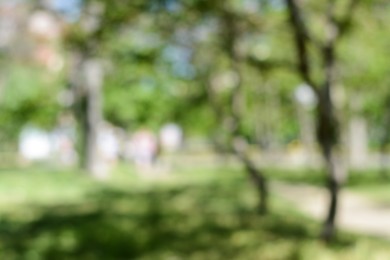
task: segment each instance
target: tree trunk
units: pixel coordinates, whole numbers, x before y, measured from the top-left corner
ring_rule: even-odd
[[[381,137],[380,150],[381,161],[380,162],[380,176],[383,180],[387,180],[389,177],[387,166],[388,155],[387,154],[387,145],[389,144],[390,138],[390,130],[389,132],[390,124],[390,95],[386,97],[384,116],[383,121],[383,132]]]
[[[330,198],[327,216],[326,217],[321,235],[321,238],[329,242],[334,236],[335,232],[335,223],[337,214],[339,197],[339,191],[346,176],[346,171],[342,163],[342,157],[338,147],[340,136],[338,121],[334,113],[334,108],[330,93],[330,87],[326,87],[319,93],[318,114],[317,137],[320,144],[325,161],[327,178],[328,178],[328,189]]]
[[[83,96],[79,97],[75,109],[75,117],[77,121],[78,125],[78,130],[79,136],[78,140],[79,144],[78,145],[78,149],[80,160],[80,165],[82,169],[87,170],[87,157],[88,137],[89,133],[88,128],[87,107],[88,107],[87,101],[88,101],[84,94]]]
[[[75,100],[74,109],[75,117],[78,123],[79,133],[78,141],[80,145],[78,146],[80,163],[81,167],[94,177],[103,177],[98,175],[99,171],[98,160],[98,146],[97,141],[99,128],[102,121],[102,102],[101,91],[103,76],[102,66],[98,60],[89,59],[79,52],[73,52],[72,67],[69,77],[69,80]]]
[[[320,237],[326,241],[330,241],[334,236],[335,232],[335,222],[338,205],[339,191],[340,186],[338,182],[333,178],[329,176],[328,183],[329,181],[328,187],[330,195],[330,200],[329,207],[326,219],[324,223],[323,229]]]
[[[290,21],[293,31],[298,63],[297,68],[305,83],[311,86],[316,94],[318,99],[317,112],[317,139],[321,147],[325,161],[329,185],[330,201],[328,213],[326,217],[322,234],[322,238],[328,241],[333,237],[335,228],[335,221],[337,213],[339,189],[346,176],[346,171],[341,163],[342,158],[338,147],[340,143],[340,137],[338,121],[336,117],[332,100],[331,93],[335,78],[335,65],[336,60],[335,49],[340,38],[344,35],[352,17],[352,12],[358,4],[359,0],[350,0],[345,14],[342,19],[336,19],[336,5],[335,1],[328,1],[327,7],[325,11],[326,18],[325,31],[325,42],[320,42],[313,38],[302,15],[302,8],[297,0],[285,0],[290,16]],[[315,47],[322,56],[324,83],[316,81],[312,71],[313,61],[313,57],[309,51],[309,44]]]
[[[259,211],[264,215],[267,211],[267,185],[266,178],[263,174],[250,159],[244,142],[241,142],[242,138],[242,119],[245,106],[245,100],[243,91],[241,66],[242,58],[238,51],[236,44],[237,38],[241,32],[235,19],[229,11],[223,14],[222,21],[224,25],[223,30],[224,39],[222,48],[226,50],[231,62],[230,66],[231,70],[235,77],[231,80],[232,88],[229,99],[227,104],[219,101],[218,96],[210,80],[205,84],[207,94],[210,104],[224,134],[218,133],[218,137],[224,137],[222,146],[226,147],[228,151],[233,153],[243,164],[250,180],[254,185],[259,195]],[[218,142],[218,139],[213,140]]]
[[[258,169],[254,164],[247,156],[243,155],[238,155],[238,156],[243,163],[247,172],[248,176],[255,187],[259,197],[258,206],[258,210],[260,214],[265,215],[268,211],[268,184],[263,172]]]
[[[237,99],[240,99],[235,95],[240,95],[239,91],[235,90],[232,95],[231,104],[231,112],[228,116],[222,109],[223,104],[218,104],[216,95],[210,85],[208,85],[207,89],[209,101],[212,107],[216,117],[216,119],[220,121],[222,126],[229,136],[227,138],[226,143],[223,143],[219,140],[217,134],[215,139],[213,139],[216,148],[220,151],[233,151],[236,156],[244,166],[249,179],[255,187],[259,197],[258,208],[260,214],[266,214],[268,210],[268,187],[266,178],[261,170],[257,168],[255,164],[250,160],[249,156],[245,153],[246,148],[244,143],[239,140],[241,140],[239,128],[241,114],[239,110]]]
[[[260,214],[265,215],[268,211],[268,187],[266,179],[264,177],[263,173],[260,172],[256,167],[252,167],[249,165],[245,165],[246,169],[246,171],[251,179],[253,184],[256,188],[258,195],[259,195],[258,210]]]
[[[329,194],[329,203],[327,215],[324,222],[322,231],[321,236],[322,239],[328,242],[334,237],[335,233],[335,225],[337,214],[339,202],[339,192],[343,180],[341,175],[343,174],[342,170],[342,166],[340,165],[340,161],[335,156],[334,151],[330,151],[330,155],[326,157],[327,179],[328,184],[327,186]],[[335,150],[332,147],[331,150]]]
[[[77,123],[78,136],[77,139],[77,149],[79,160],[80,167],[85,170],[87,169],[86,157],[87,151],[88,122],[87,119],[87,103],[86,92],[83,80],[83,76],[82,74],[85,58],[79,51],[73,51],[71,57],[71,63],[68,78],[71,91],[74,98],[74,102],[72,111]]]
[[[98,137],[99,129],[101,126],[103,116],[102,115],[102,101],[101,92],[103,73],[101,65],[99,61],[93,59],[85,61],[84,66],[85,87],[86,89],[85,93],[86,103],[86,125],[85,132],[86,136],[85,159],[85,166],[88,173],[97,178],[105,178],[106,172],[103,171],[99,156]]]

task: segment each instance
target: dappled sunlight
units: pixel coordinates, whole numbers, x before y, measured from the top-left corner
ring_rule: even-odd
[[[389,259],[389,228],[390,145],[389,35],[384,32],[389,23],[390,1],[325,0],[32,0],[0,0],[0,259],[271,259]]]
[[[58,200],[56,204],[48,205],[33,196],[27,202],[10,212],[1,214],[0,245],[2,258],[54,258],[59,259],[72,257],[92,259],[101,258],[115,259],[122,258],[152,259],[173,257],[195,259],[221,259],[225,257],[239,259],[255,259],[261,256],[273,259],[290,259],[294,257],[309,259],[312,253],[325,251],[328,255],[351,254],[356,250],[356,239],[350,235],[342,235],[331,246],[336,251],[332,253],[318,242],[310,242],[316,237],[318,226],[313,222],[290,208],[285,202],[275,199],[271,215],[259,217],[255,208],[255,193],[248,188],[249,183],[236,171],[222,177],[222,171],[216,174],[208,174],[208,179],[197,180],[195,173],[188,173],[175,174],[180,180],[186,174],[193,180],[186,183],[174,181],[165,184],[135,179],[124,186],[123,181],[99,186],[92,190],[77,176],[73,175],[73,181],[68,183],[64,182],[57,188],[51,185],[51,192],[60,198],[62,193],[73,183],[80,183],[77,188],[86,192],[86,196],[80,196],[76,201]],[[47,184],[63,178],[70,173],[56,173],[58,176],[46,174]],[[371,241],[368,248],[377,247]]]

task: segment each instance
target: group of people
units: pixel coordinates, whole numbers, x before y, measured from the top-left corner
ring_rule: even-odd
[[[135,166],[140,170],[144,171],[149,170],[156,164],[159,154],[163,152],[175,152],[180,148],[182,144],[183,134],[181,128],[175,124],[171,123],[162,127],[160,131],[158,136],[151,131],[145,128],[143,128],[133,134],[127,144],[126,149],[126,157],[134,162]]]
[[[106,123],[98,130],[97,143],[99,161],[109,168],[116,163],[121,158],[133,163],[138,171],[143,172],[153,169],[156,164],[161,153],[171,153],[177,151],[181,147],[183,139],[182,129],[178,125],[171,123],[164,125],[157,134],[146,128],[141,128],[129,135],[123,130],[114,127]],[[21,157],[26,161],[34,161],[55,160],[58,164],[66,166],[76,165],[77,161],[76,144],[75,135],[76,137],[75,129],[65,121],[60,126],[50,133],[44,131],[37,128],[29,127],[25,128],[22,132],[19,143],[19,149]]]
[[[23,162],[27,163],[37,161],[54,161],[63,166],[72,166],[76,164],[78,160],[75,146],[76,130],[74,126],[74,123],[70,117],[64,116],[60,118],[58,126],[53,131],[49,131],[36,127],[32,125],[28,125],[22,129],[19,138],[19,154]]]

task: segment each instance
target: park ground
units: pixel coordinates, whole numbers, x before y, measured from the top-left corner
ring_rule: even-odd
[[[35,166],[23,169],[1,169],[0,177],[0,259],[7,259],[390,259],[390,242],[384,237],[351,228],[338,232],[337,237],[329,246],[317,239],[321,225],[315,214],[302,208],[309,203],[297,203],[296,198],[308,197],[307,191],[315,197],[320,190],[322,176],[320,172],[301,171],[293,172],[271,169],[266,172],[272,180],[271,210],[267,216],[260,216],[256,210],[256,195],[242,171],[236,167],[179,167],[157,179],[139,177],[129,166],[120,166],[106,183],[95,181],[77,171]],[[375,175],[366,173],[352,178],[348,191],[378,203],[385,203],[387,182],[377,181]],[[316,201],[317,205],[325,203]]]

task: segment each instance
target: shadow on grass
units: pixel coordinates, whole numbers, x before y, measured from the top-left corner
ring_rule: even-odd
[[[289,182],[292,183],[303,183],[323,187],[327,181],[327,177],[326,173],[321,170],[315,169],[302,169],[298,170],[276,169],[270,169],[266,172],[270,172],[268,176],[271,179]],[[379,170],[353,170],[348,173],[347,181],[345,185],[346,187],[369,186],[388,184],[390,184],[390,178],[384,178]]]
[[[254,205],[246,201],[248,187],[243,183],[215,183],[174,187],[158,187],[136,190],[103,189],[91,195],[88,200],[77,205],[67,205],[34,209],[39,213],[34,220],[15,215],[1,218],[0,227],[0,258],[5,259],[152,259],[165,259],[175,257],[181,259],[259,259],[264,253],[269,255],[263,259],[299,259],[301,245],[315,238],[316,230],[301,217],[288,212],[261,217],[256,214]],[[350,246],[349,240],[335,242],[335,246]],[[286,246],[278,249],[281,242]]]

